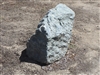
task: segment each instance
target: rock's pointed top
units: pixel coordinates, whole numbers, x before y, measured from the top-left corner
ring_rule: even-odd
[[[55,8],[60,12],[62,12],[68,14],[73,14],[69,17],[73,19],[75,16],[75,12],[67,6],[65,4],[59,3]]]
[[[67,5],[60,3],[55,7],[67,7],[65,6]]]

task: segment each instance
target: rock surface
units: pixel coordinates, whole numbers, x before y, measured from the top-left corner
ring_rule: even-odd
[[[60,59],[64,56],[65,56],[66,52],[67,52],[68,44],[70,41],[72,28],[73,26],[73,22],[75,15],[74,11],[70,9],[70,8],[63,4],[59,4],[54,8],[49,10],[42,20],[40,22],[37,28],[35,35],[32,36],[27,43],[27,50],[26,52],[29,58],[31,58],[39,62],[49,64],[47,63],[52,63]]]

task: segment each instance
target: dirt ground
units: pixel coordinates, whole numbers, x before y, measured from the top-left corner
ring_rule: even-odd
[[[0,75],[100,75],[100,45],[99,47],[100,41],[100,1],[98,0],[0,0]],[[55,6],[60,3],[64,3],[65,4],[75,11],[76,15],[74,23],[72,38],[71,42],[69,46],[68,52],[67,52],[65,57],[61,59],[61,60],[49,65],[42,65],[31,61],[27,59],[26,55],[24,54],[22,59],[21,57],[24,52],[25,48],[26,50],[26,45],[27,41],[34,33],[36,29],[39,22],[49,9],[55,7]]]

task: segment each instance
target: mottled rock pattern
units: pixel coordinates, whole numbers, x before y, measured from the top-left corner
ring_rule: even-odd
[[[68,44],[70,41],[72,28],[73,26],[73,22],[75,15],[74,11],[70,9],[70,8],[63,4],[59,4],[54,8],[49,10],[47,13],[40,22],[37,28],[35,35],[32,36],[27,43],[27,55],[31,58],[39,62],[49,64],[47,63],[52,63],[58,60],[64,56],[65,56],[66,52],[67,52]]]

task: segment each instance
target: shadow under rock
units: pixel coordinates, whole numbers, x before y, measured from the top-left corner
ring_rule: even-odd
[[[38,64],[38,65],[43,66],[48,65],[46,57],[47,57],[47,51],[46,53],[47,48],[46,44],[47,45],[48,38],[47,40],[47,38],[44,30],[42,27],[43,32],[41,32],[38,30],[37,30],[35,35],[32,36],[29,40],[26,45],[27,45],[27,48],[24,50],[23,50],[21,55],[19,59],[21,63],[22,62],[26,62]]]
[[[41,66],[45,66],[49,64],[47,64],[41,63],[28,57],[26,53],[26,49],[22,51],[20,58],[19,57],[20,62],[24,62],[33,63]]]

